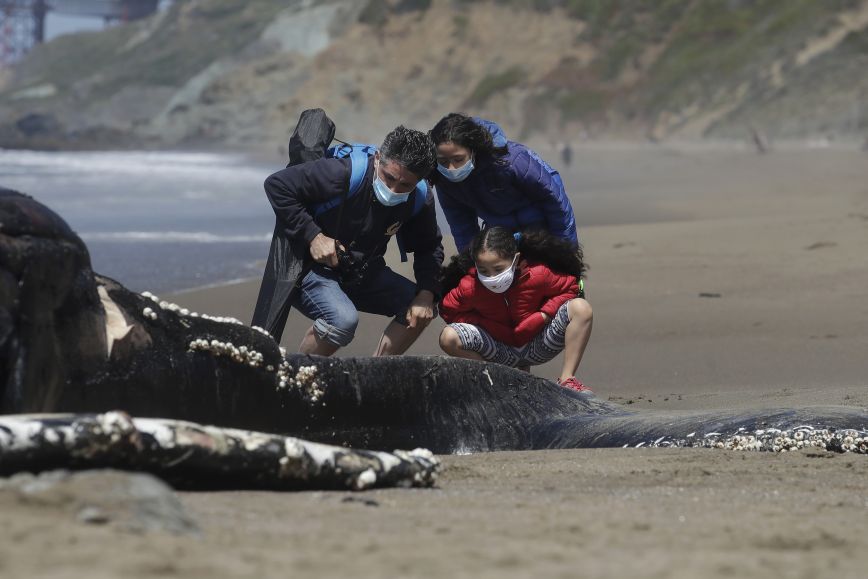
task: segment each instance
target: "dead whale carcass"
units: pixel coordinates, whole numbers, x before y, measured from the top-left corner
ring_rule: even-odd
[[[164,386],[177,387],[183,399],[171,398],[174,417],[195,414],[197,387],[218,391],[218,414],[240,408],[233,400],[243,386],[275,393],[297,384],[272,338],[222,318],[183,316],[92,272],[87,248],[60,217],[33,199],[10,190],[0,190],[0,384],[1,412],[55,412],[70,408],[106,409],[105,402],[118,399],[118,407],[141,408]],[[120,467],[154,472],[179,485],[199,487],[307,488],[364,488],[387,485],[430,486],[435,479],[439,462],[427,451],[370,452],[331,447],[294,438],[159,419],[132,419],[123,413],[111,412],[101,415],[29,415],[0,417],[0,474],[61,468]],[[251,345],[235,349],[230,340]],[[253,401],[243,408],[254,408],[263,400]],[[223,400],[220,391],[235,392]],[[150,416],[160,416],[158,403]]]
[[[336,359],[285,355],[271,337],[236,320],[200,315],[150,295],[140,295],[91,272],[86,248],[54,212],[23,195],[8,192],[0,194],[0,256],[3,260],[0,346],[3,351],[3,411],[8,412],[105,412],[119,407],[137,416],[159,417],[293,435],[340,445],[380,449],[425,446],[438,453],[489,450],[655,445],[689,446],[712,441],[737,448],[756,448],[756,437],[776,429],[793,439],[786,432],[803,425],[835,432],[828,439],[832,448],[860,452],[868,419],[865,409],[841,407],[690,413],[634,412],[587,394],[569,392],[548,381],[494,364],[438,357]],[[834,442],[845,428],[852,443]],[[755,436],[752,444],[742,443],[738,436]],[[784,447],[772,438],[769,450]]]

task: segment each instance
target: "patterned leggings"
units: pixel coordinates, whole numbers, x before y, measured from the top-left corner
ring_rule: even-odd
[[[512,367],[538,365],[543,364],[553,359],[564,349],[566,328],[569,322],[568,301],[561,306],[552,320],[528,343],[520,347],[514,347],[500,342],[495,339],[483,329],[475,325],[463,323],[448,324],[459,336],[463,350],[476,352],[481,355],[484,360]]]

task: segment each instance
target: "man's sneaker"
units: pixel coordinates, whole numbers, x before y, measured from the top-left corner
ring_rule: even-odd
[[[591,392],[590,389],[583,385],[583,383],[574,377],[570,377],[565,380],[558,380],[558,384],[563,387],[579,392]]]

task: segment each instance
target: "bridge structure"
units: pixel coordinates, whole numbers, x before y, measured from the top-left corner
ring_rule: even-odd
[[[35,45],[45,40],[45,20],[49,13],[102,18],[107,22],[136,20],[151,15],[158,9],[159,0],[0,0],[0,66],[6,66],[17,61]]]

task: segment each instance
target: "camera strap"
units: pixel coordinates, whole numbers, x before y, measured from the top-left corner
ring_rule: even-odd
[[[339,238],[342,224],[345,204],[348,202],[348,190],[343,190],[341,194],[341,201],[338,210],[338,214],[334,239],[336,252],[340,252],[339,246],[342,244]],[[349,242],[345,246],[345,248],[348,252],[354,244],[356,239],[364,226],[364,218]],[[372,190],[367,194],[366,206],[369,206],[372,200],[373,194]],[[375,248],[374,253],[379,249],[379,245]],[[369,258],[365,258],[364,262],[367,262]]]

